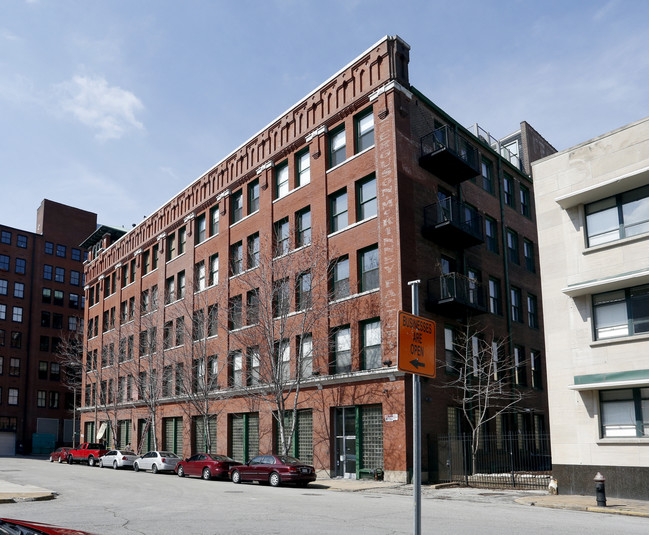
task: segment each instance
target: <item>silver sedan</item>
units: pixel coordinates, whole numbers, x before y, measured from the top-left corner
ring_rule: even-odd
[[[161,471],[169,471],[173,472],[177,463],[181,461],[181,458],[172,452],[166,451],[150,451],[134,461],[133,467],[135,472],[142,470],[151,470],[152,473],[157,473]]]
[[[117,469],[127,467],[133,467],[133,463],[138,457],[135,452],[124,450],[111,450],[99,458],[99,467],[110,467]]]

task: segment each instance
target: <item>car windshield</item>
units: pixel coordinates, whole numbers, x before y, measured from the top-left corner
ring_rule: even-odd
[[[99,443],[89,443],[87,449],[104,449],[103,444]]]
[[[209,456],[212,460],[219,461],[229,462],[233,462],[235,461],[231,458],[227,456],[223,455],[209,454]]]
[[[280,461],[284,464],[302,464],[302,462],[298,459],[293,457],[285,456],[279,456]]]
[[[121,454],[124,455],[136,455],[136,453],[132,451],[121,451]]]
[[[161,457],[178,458],[179,458],[175,453],[171,452],[159,452]]]

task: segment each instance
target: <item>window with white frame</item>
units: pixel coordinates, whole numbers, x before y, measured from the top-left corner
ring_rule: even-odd
[[[289,193],[290,188],[289,183],[289,175],[288,162],[283,163],[275,167],[275,199],[281,198],[285,196]]]
[[[343,373],[347,373],[351,371],[351,332],[349,326],[336,329],[334,333],[334,356],[333,354],[334,371],[336,374]]]
[[[356,136],[356,152],[360,152],[374,145],[374,119],[373,110],[369,108],[369,110],[358,115],[355,120]]]
[[[382,367],[381,350],[381,331],[380,320],[374,319],[362,323],[361,335],[362,339],[362,345],[363,365],[364,369],[374,369]]]
[[[313,376],[313,346],[312,335],[309,333],[300,337],[300,366],[302,377],[307,378]]]
[[[603,390],[599,392],[601,420],[601,434],[602,438],[619,437],[635,438],[640,437],[649,437],[649,388],[635,388],[608,390]]]
[[[598,340],[649,333],[649,285],[644,285],[593,295],[592,300],[593,304],[595,337]]]
[[[302,186],[310,183],[310,156],[308,148],[296,154],[297,180],[297,187]]]
[[[344,125],[332,131],[329,136],[329,157],[330,155],[329,168],[334,167],[345,161],[346,157],[346,141]]]

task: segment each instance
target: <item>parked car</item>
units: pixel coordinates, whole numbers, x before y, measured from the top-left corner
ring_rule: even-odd
[[[135,472],[142,470],[151,470],[153,474],[163,471],[174,471],[176,464],[181,461],[181,458],[176,455],[175,453],[166,451],[150,451],[135,460],[133,464],[133,468]]]
[[[99,459],[99,467],[110,467],[117,469],[127,467],[133,467],[133,463],[138,457],[135,452],[126,450],[110,450]]]
[[[176,464],[175,471],[179,477],[190,476],[200,476],[205,480],[209,480],[213,478],[228,478],[230,468],[242,464],[229,457],[224,455],[203,453],[198,453]]]
[[[57,461],[55,462],[61,463],[66,462],[71,448],[67,447],[60,447],[50,454],[49,461],[52,462]]]
[[[275,487],[283,483],[294,483],[300,486],[306,486],[308,483],[316,480],[316,476],[314,467],[303,463],[299,460],[293,457],[281,455],[260,455],[250,460],[247,464],[233,467],[230,470],[230,479],[235,483],[240,483],[243,481],[253,481],[266,482]]]
[[[93,535],[92,533],[71,528],[67,528],[31,521],[2,518],[0,520],[0,533],[4,534],[29,535]]]

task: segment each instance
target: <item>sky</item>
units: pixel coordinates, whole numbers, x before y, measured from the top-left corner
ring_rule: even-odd
[[[498,139],[517,130],[524,119],[560,151],[649,115],[649,1],[637,0],[255,0],[0,0],[0,199],[0,223],[34,232],[38,205],[45,198],[98,213],[98,223],[129,228],[154,211],[385,35],[398,35],[410,45],[410,83],[466,127],[477,123]]]

